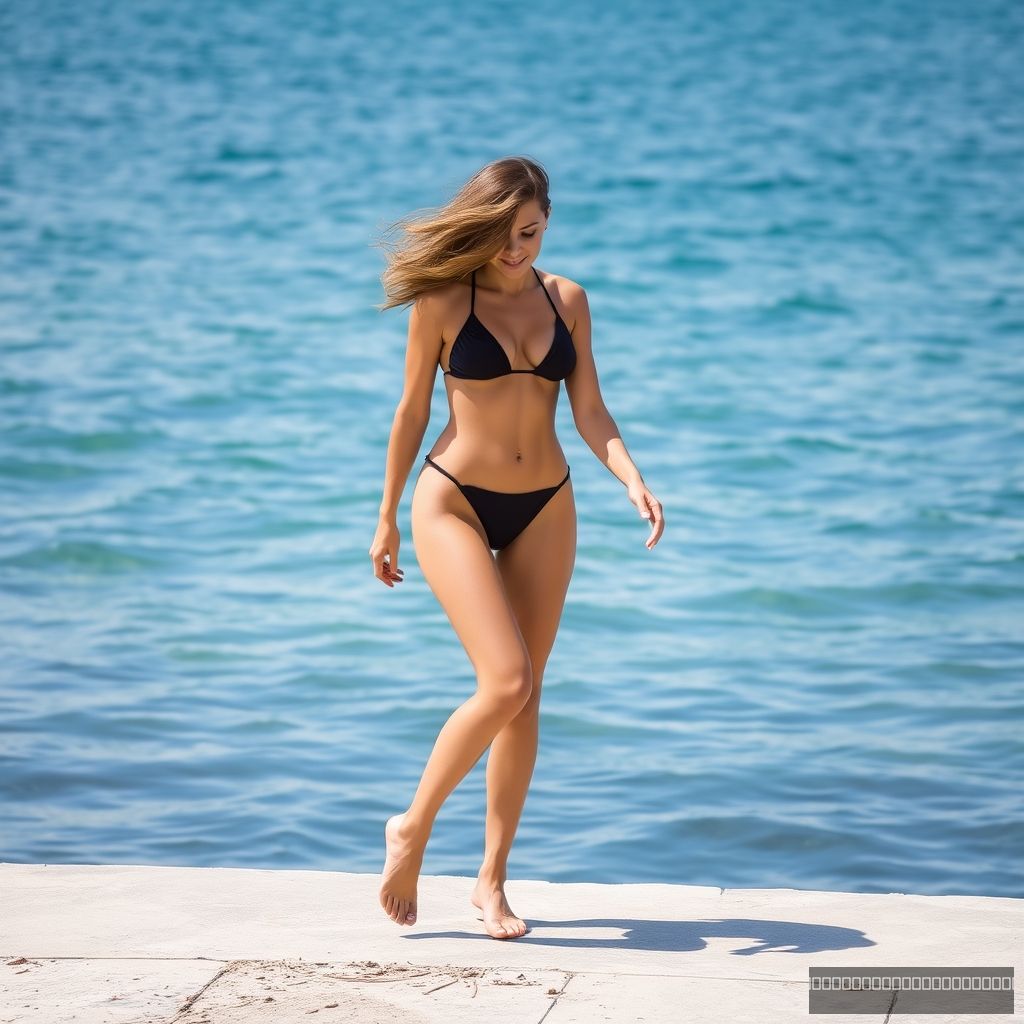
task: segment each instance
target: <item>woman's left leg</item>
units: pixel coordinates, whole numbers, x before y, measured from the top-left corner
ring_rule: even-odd
[[[513,543],[496,553],[496,559],[507,593],[528,650],[533,672],[533,691],[525,707],[498,732],[491,744],[486,767],[487,809],[484,856],[471,902],[483,911],[485,928],[495,938],[513,938],[526,932],[526,924],[511,911],[504,893],[508,859],[536,762],[539,733],[539,706],[543,673],[557,633],[575,561],[576,545],[576,511],[571,479],[564,484]]]

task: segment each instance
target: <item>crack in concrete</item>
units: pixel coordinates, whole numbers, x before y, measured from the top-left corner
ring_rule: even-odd
[[[567,986],[577,972],[565,972],[565,977],[561,989],[554,993],[551,1002],[536,1024],[542,1024],[557,1004],[559,998],[564,993]]]

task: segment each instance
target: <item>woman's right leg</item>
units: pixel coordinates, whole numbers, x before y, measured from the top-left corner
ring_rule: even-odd
[[[471,660],[477,676],[477,691],[453,712],[440,731],[408,811],[389,819],[386,829],[388,852],[380,893],[380,903],[396,923],[409,924],[415,919],[416,885],[423,854],[436,815],[448,795],[478,761],[497,734],[529,701],[533,688],[531,660],[499,572],[476,516],[458,488],[443,475],[426,467],[417,481],[412,504],[412,535],[419,566]]]

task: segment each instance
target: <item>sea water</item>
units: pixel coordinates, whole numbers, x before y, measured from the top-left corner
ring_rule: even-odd
[[[407,807],[440,726],[476,686],[471,664],[418,568],[409,528],[412,475],[399,508],[405,582],[391,590],[373,577],[370,560],[391,420],[402,390],[408,308],[379,313],[382,229],[403,214],[438,205],[488,159],[525,152],[549,170],[553,211],[538,265],[587,289],[603,396],[667,523],[656,548],[624,490],[577,434],[564,392],[556,416],[580,515],[576,570],[544,680],[539,757],[509,866],[510,878],[1024,896],[1024,469],[1022,242],[1024,238],[1024,8],[1011,2],[866,4],[568,2],[552,5],[124,2],[16,2],[0,8],[0,615],[0,860],[26,862],[264,866],[379,872],[385,817]],[[422,870],[474,876],[483,850],[485,755],[441,808]],[[448,416],[441,374],[415,471]]]

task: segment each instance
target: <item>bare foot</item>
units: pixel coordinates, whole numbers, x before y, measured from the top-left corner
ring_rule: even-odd
[[[425,845],[400,834],[400,826],[406,814],[402,813],[388,818],[385,828],[386,855],[379,895],[379,902],[392,920],[399,924],[408,925],[415,923],[417,903],[417,882],[422,862]]]
[[[503,886],[492,882],[485,882],[479,878],[471,896],[471,902],[483,912],[483,919],[486,931],[494,938],[505,939],[518,937],[526,933],[528,929],[524,921],[513,913],[506,899]]]

